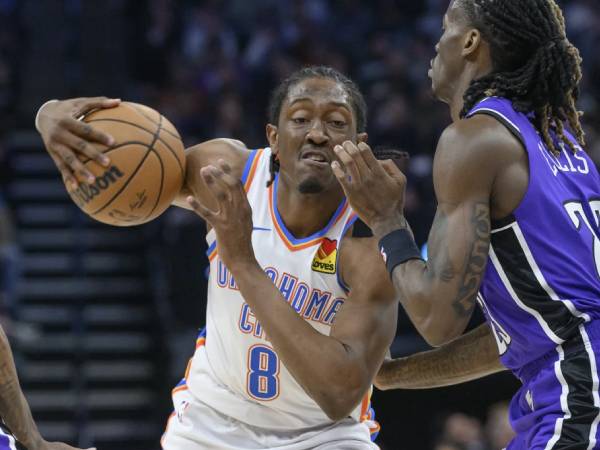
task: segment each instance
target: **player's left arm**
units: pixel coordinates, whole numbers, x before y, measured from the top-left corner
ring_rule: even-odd
[[[244,299],[254,312],[278,356],[295,379],[332,420],[340,420],[349,415],[366,393],[394,336],[397,317],[397,302],[394,291],[374,241],[370,240],[343,243],[339,251],[343,276],[352,289],[346,301],[337,314],[329,336],[322,334],[301,317],[286,301],[279,290],[256,261],[252,245],[252,213],[239,178],[233,176],[231,168],[222,161],[216,166],[203,167],[201,173],[218,206],[212,211],[196,199],[188,198],[190,205],[216,231],[218,256],[231,272]]]
[[[398,389],[427,389],[460,384],[506,370],[500,361],[496,342],[491,330],[487,324],[482,324],[477,328],[438,348],[394,359],[386,359],[382,365],[375,379],[375,386],[381,390]]]
[[[433,178],[438,207],[428,240],[428,261],[421,260],[403,213],[406,178],[391,161],[378,162],[366,144],[345,143],[343,148],[335,147],[339,161],[332,164],[352,206],[380,239],[395,230],[404,230],[399,233],[403,253],[412,246],[410,258],[395,267],[392,278],[402,304],[418,331],[433,346],[441,345],[461,335],[467,325],[476,304],[476,298],[485,270],[490,242],[491,206],[493,202],[494,183],[499,171],[509,163],[507,146],[519,145],[514,137],[492,118],[477,117],[454,124],[445,131],[440,139],[434,161]]]
[[[340,264],[341,276],[350,289],[346,301],[336,316],[329,336],[343,346],[344,351],[342,364],[339,368],[340,372],[345,374],[345,379],[339,387],[340,401],[356,406],[372,383],[376,374],[387,354],[396,332],[398,300],[378,249],[377,242],[374,238],[356,238],[346,237],[342,242],[340,252]]]

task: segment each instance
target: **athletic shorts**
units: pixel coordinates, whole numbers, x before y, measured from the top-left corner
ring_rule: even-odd
[[[598,423],[600,419],[600,401],[598,391],[599,380],[597,360],[600,355],[600,340],[593,337],[592,341],[582,324],[578,336],[557,347],[556,351],[530,364],[518,373],[524,384],[510,403],[510,421],[517,435],[506,450],[583,450],[600,449],[600,437],[598,433]]]
[[[327,427],[290,434],[253,427],[221,414],[193,397],[187,390],[174,393],[173,398],[175,410],[169,419],[161,442],[163,450],[256,450],[260,449],[289,450],[378,450],[377,446],[371,441],[368,427],[351,419],[346,419]]]
[[[0,450],[26,450],[26,448],[19,443],[8,429],[0,422]]]

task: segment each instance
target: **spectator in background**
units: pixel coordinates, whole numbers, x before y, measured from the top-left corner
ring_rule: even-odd
[[[489,408],[485,425],[485,432],[489,450],[501,450],[507,447],[510,441],[514,438],[515,434],[510,425],[508,418],[509,408],[508,403],[502,402],[493,405]]]
[[[457,444],[449,442],[440,442],[435,446],[434,450],[465,450],[464,447],[460,446]]]
[[[486,450],[482,426],[479,420],[475,418],[462,413],[453,413],[447,417],[444,423],[441,442],[438,446],[461,449],[462,450]]]

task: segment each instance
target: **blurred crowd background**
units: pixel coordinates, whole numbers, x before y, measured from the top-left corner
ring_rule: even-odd
[[[372,145],[400,148],[411,153],[406,211],[419,244],[425,244],[435,207],[431,176],[432,158],[441,131],[449,122],[448,108],[432,99],[427,72],[449,0],[221,0],[188,1],[166,0],[0,0],[0,313],[18,351],[22,346],[22,366],[35,357],[27,352],[27,341],[43,340],[48,326],[18,313],[27,289],[20,288],[30,269],[27,245],[21,237],[27,214],[21,211],[22,186],[17,168],[22,166],[18,149],[35,147],[42,154],[41,142],[33,131],[33,118],[38,107],[49,98],[104,95],[140,102],[158,109],[176,125],[187,146],[215,137],[237,138],[256,148],[264,146],[267,102],[272,88],[301,65],[328,64],[351,76],[360,85],[369,106],[368,136]],[[519,386],[508,373],[462,387],[424,392],[392,392],[375,394],[375,405],[384,428],[378,441],[383,449],[494,450],[503,448],[510,436],[504,403]],[[158,339],[166,356],[157,385],[156,415],[167,414],[169,387],[182,371],[193,347],[195,329],[203,325],[205,286],[204,227],[197,217],[184,211],[170,210],[156,223],[139,229],[160,256],[149,272],[162,301],[153,303],[165,333]],[[561,0],[567,21],[569,38],[581,51],[584,61],[584,75],[579,106],[583,110],[588,152],[600,164],[600,5],[597,0]],[[401,313],[393,354],[407,354],[427,348]],[[75,431],[74,439],[84,444],[88,438]],[[86,414],[77,414],[78,423],[85,423]],[[32,392],[40,385],[31,382]]]

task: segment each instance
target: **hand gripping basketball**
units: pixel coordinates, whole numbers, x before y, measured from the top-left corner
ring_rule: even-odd
[[[112,108],[120,104],[120,99],[109,99],[105,97],[95,97],[93,98],[80,98],[46,103],[39,112],[36,124],[48,151],[61,173],[65,183],[75,189],[79,181],[92,183],[95,179],[94,174],[81,163],[79,157],[83,157],[94,160],[99,164],[106,167],[110,164],[109,158],[103,155],[101,151],[95,147],[93,143],[109,146],[113,144],[114,140],[109,134],[96,129],[90,125],[77,119],[95,109]]]
[[[47,104],[40,110],[38,127],[48,150],[62,174],[68,193],[76,204],[86,213],[97,220],[113,225],[122,226],[138,225],[152,220],[165,211],[181,190],[185,174],[185,156],[182,141],[175,127],[160,113],[144,105],[101,98],[97,99],[77,99]],[[85,114],[81,121],[75,118]]]

